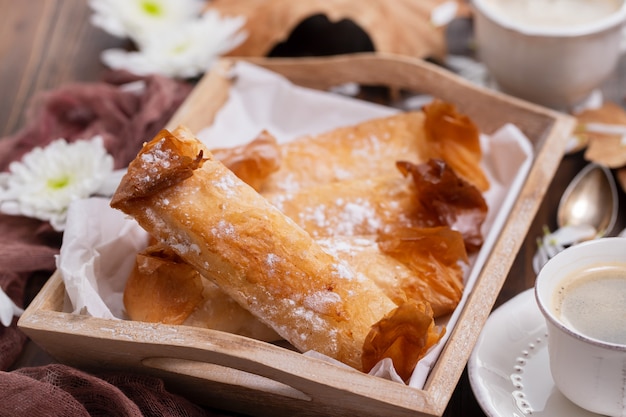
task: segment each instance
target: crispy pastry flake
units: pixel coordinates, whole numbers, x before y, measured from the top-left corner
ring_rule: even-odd
[[[280,149],[275,137],[266,131],[263,131],[251,142],[241,146],[231,148],[213,149],[211,151],[215,158],[219,160],[241,179],[256,190],[259,191],[262,185],[269,176],[280,168],[281,162],[281,156]]]
[[[426,115],[424,127],[427,139],[423,144],[423,154],[424,160],[435,158],[445,160],[454,170],[460,176],[483,192],[489,189],[489,182],[484,172],[480,166],[482,155],[480,144],[480,132],[477,126],[467,115],[459,113],[453,104],[436,99],[422,109]]]
[[[418,361],[424,357],[431,347],[435,345],[445,334],[445,327],[438,328],[434,323],[432,309],[428,303],[407,302],[391,312],[373,326],[365,341],[363,348],[362,361],[363,372],[368,372],[382,359],[389,358],[393,361],[394,367],[399,376],[406,382],[410,377]]]
[[[464,287],[463,280],[463,270],[459,262],[469,263],[462,235],[446,226],[427,228],[414,228],[402,227],[379,234],[378,245],[382,252],[393,257],[409,267],[415,273],[410,276],[404,276],[403,282],[397,283],[397,287],[402,288],[408,300],[423,301],[428,303],[432,307],[434,316],[438,317],[445,314],[451,313],[461,300]]]
[[[131,320],[169,324],[182,324],[203,300],[201,276],[194,268],[186,264],[176,255],[172,251],[158,245],[149,247],[137,255],[134,268],[128,279],[124,293],[124,305]]]
[[[161,190],[166,189],[192,176],[194,171],[203,165],[203,150],[198,146],[184,144],[167,130],[161,130],[149,143],[145,144],[134,162],[129,165],[125,178],[140,178],[135,181],[122,181],[111,201],[111,206],[115,207],[129,200],[153,195]],[[161,175],[166,168],[168,175]]]
[[[239,305],[216,285],[202,276],[168,247],[153,241],[151,245],[136,255],[135,266],[129,277],[125,288],[123,301],[128,315],[131,320],[148,322],[191,326],[218,330],[266,341],[276,341],[282,339],[276,333]]]
[[[432,159],[426,163],[417,165],[404,161],[399,161],[396,166],[406,176],[411,174],[417,188],[417,195],[423,208],[421,212],[424,227],[432,227],[446,225],[462,233],[468,253],[471,253],[479,249],[483,242],[481,227],[487,215],[488,206],[481,192],[474,186],[456,175],[455,171],[442,160]]]

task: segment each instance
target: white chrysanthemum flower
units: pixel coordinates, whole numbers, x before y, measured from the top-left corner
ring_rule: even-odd
[[[536,273],[553,257],[567,247],[584,241],[598,237],[598,231],[591,225],[582,224],[580,225],[571,225],[562,227],[552,232],[545,225],[543,238],[537,238],[537,250],[533,258],[533,268]]]
[[[172,27],[179,27],[191,18],[198,17],[205,3],[203,0],[89,0],[89,4],[94,13],[91,17],[91,23],[96,26],[115,36],[123,38],[128,37],[137,41],[141,40],[146,32],[150,32],[154,30],[162,30],[169,32]]]
[[[14,316],[18,317],[23,313],[23,309],[16,306],[12,300],[8,297],[0,287],[0,323],[5,327],[10,326]]]
[[[101,137],[97,136],[89,140],[80,140],[70,144],[63,139],[58,139],[44,148],[37,147],[24,156],[20,162],[14,162],[9,165],[9,172],[0,174],[0,212],[11,215],[21,215],[49,221],[55,230],[62,231],[65,225],[66,215],[69,204],[75,200],[85,198],[97,193],[107,182],[113,171],[114,159],[105,149]]]
[[[175,30],[165,30],[153,31],[138,44],[140,50],[130,52],[119,49],[104,50],[101,56],[104,63],[112,69],[124,69],[139,75],[159,74],[171,77],[190,78],[200,75],[208,70],[219,57],[239,45],[245,39],[246,34],[240,31],[245,22],[244,17],[222,18],[216,11],[210,10],[205,13],[199,18],[190,21]]]
[[[436,27],[442,27],[449,24],[456,16],[458,9],[459,4],[455,1],[450,0],[443,3],[434,8],[431,13],[431,23]]]

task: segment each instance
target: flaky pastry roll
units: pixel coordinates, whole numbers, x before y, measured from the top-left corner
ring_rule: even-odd
[[[143,148],[131,164],[111,202],[111,206],[121,210],[135,218],[141,226],[157,239],[171,248],[204,276],[214,281],[222,290],[301,351],[314,350],[361,370],[364,343],[374,324],[397,309],[395,305],[373,281],[357,273],[346,263],[326,252],[303,230],[213,157],[207,149],[185,129],[177,129],[173,134],[164,130]],[[442,335],[434,326],[431,313],[429,325],[420,329],[420,355],[430,347],[424,344],[434,335]],[[384,344],[394,345],[395,335],[378,339]],[[420,309],[408,306],[417,315]],[[373,352],[386,352],[385,347]]]

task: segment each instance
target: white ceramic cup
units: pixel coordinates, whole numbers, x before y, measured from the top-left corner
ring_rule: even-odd
[[[601,265],[611,265],[626,268],[626,238],[604,238],[582,243],[568,248],[551,258],[537,276],[535,287],[536,300],[540,310],[546,319],[548,334],[548,347],[550,362],[550,368],[556,387],[572,402],[589,411],[608,416],[622,417],[626,415],[626,344],[606,342],[584,335],[565,322],[558,312],[556,292],[561,291],[567,296],[567,291],[562,291],[564,285],[574,277],[580,277],[580,271]]]
[[[585,23],[547,27],[537,27],[504,15],[492,6],[494,1],[505,4],[511,0],[472,0],[474,11],[475,37],[478,55],[486,66],[501,90],[506,93],[545,106],[560,110],[569,110],[582,102],[609,77],[616,67],[621,53],[620,47],[623,23],[626,19],[626,1],[622,0],[618,10],[607,16]]]

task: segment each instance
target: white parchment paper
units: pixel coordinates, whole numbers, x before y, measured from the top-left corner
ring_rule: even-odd
[[[238,63],[234,69],[236,78],[228,100],[218,113],[213,124],[197,134],[210,148],[233,146],[249,142],[263,129],[270,131],[282,143],[306,134],[320,133],[341,126],[349,125],[373,118],[391,115],[398,110],[329,93],[298,87],[276,74],[247,63]],[[109,207],[107,199],[93,198],[74,202],[69,210],[67,224],[57,265],[63,276],[70,303],[66,310],[79,314],[89,314],[95,317],[125,319],[122,299],[124,285],[133,266],[135,253],[147,245],[147,235],[132,219]],[[484,156],[484,167],[492,186],[485,195],[489,208],[489,214],[483,226],[485,242],[478,254],[472,257],[466,278],[466,286],[461,303],[450,317],[437,323],[447,326],[446,336],[419,363],[410,381],[409,386],[421,388],[447,340],[487,257],[490,253],[531,166],[533,157],[531,144],[518,128],[506,123],[502,128],[489,137],[482,134],[481,139]],[[393,379],[394,372],[387,363],[381,363],[374,371],[377,375]]]

